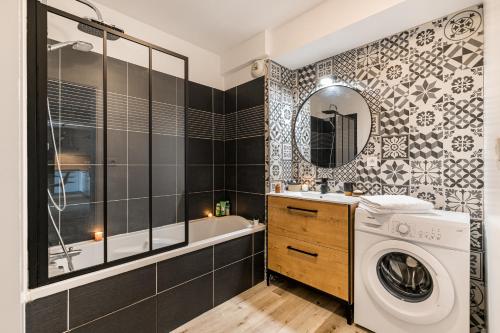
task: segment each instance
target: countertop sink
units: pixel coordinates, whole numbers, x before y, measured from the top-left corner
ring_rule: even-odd
[[[341,193],[330,193],[322,194],[319,192],[312,191],[304,192],[294,192],[284,191],[286,192],[276,193],[274,192],[268,193],[268,195],[275,196],[287,197],[299,199],[327,202],[347,204],[351,204],[358,203],[360,199],[357,197],[347,196]]]

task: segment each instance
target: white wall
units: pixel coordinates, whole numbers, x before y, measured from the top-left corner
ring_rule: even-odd
[[[102,13],[104,21],[109,24],[112,24],[124,29],[126,34],[130,35],[189,57],[189,80],[220,89],[224,89],[224,79],[221,73],[221,63],[220,56],[179,38],[164,32],[145,23],[141,22],[112,9],[93,1],[98,6]],[[47,4],[79,16],[96,17],[91,9],[75,1],[61,0],[49,0]]]
[[[23,282],[22,264],[24,259],[21,252],[23,235],[22,231],[23,219],[22,199],[23,191],[22,173],[24,169],[22,151],[23,115],[25,110],[22,101],[23,88],[24,84],[22,75],[24,70],[22,61],[24,57],[22,47],[24,32],[22,14],[22,1],[16,0],[3,0],[0,24],[0,30],[4,32],[2,38],[3,47],[2,58],[2,74],[0,78],[0,87],[2,103],[2,109],[0,113],[0,123],[4,125],[0,133],[0,150],[5,158],[4,163],[1,164],[2,188],[0,195],[0,215],[2,239],[0,243],[1,262],[0,293],[0,327],[2,332],[16,333],[22,331],[23,323],[23,310],[21,302],[22,280]]]
[[[487,267],[487,294],[488,310],[489,332],[500,332],[500,289],[500,171],[500,153],[494,150],[500,148],[500,46],[497,39],[500,34],[500,2],[496,0],[484,0],[485,26],[485,64],[484,68],[485,88],[485,193],[485,228]]]

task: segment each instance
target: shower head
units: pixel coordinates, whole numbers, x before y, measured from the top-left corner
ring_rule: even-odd
[[[87,0],[75,0],[91,8],[96,13],[97,19],[93,19],[88,17],[86,17],[87,20],[98,23],[114,30],[120,33],[124,33],[124,30],[117,27],[113,25],[106,24],[103,20],[102,15],[100,11],[94,4]],[[79,23],[77,27],[82,32],[101,38],[103,37],[103,31],[97,28],[81,23]],[[113,41],[119,39],[119,36],[112,34],[107,34],[107,40]]]
[[[56,43],[58,44],[47,45],[47,48],[48,52],[54,51],[63,48],[67,46],[72,46],[73,49],[76,50],[84,52],[88,52],[92,50],[93,49],[93,45],[91,43],[83,41],[65,41],[67,42]]]

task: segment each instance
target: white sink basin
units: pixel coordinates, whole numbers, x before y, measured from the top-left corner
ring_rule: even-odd
[[[351,203],[355,203],[359,202],[359,198],[354,197],[350,196],[346,196],[341,193],[332,193],[322,194],[319,192],[310,191],[308,192],[293,192],[273,193],[269,193],[269,195],[273,195],[294,198],[299,198],[311,200],[328,202],[343,203],[349,204]]]

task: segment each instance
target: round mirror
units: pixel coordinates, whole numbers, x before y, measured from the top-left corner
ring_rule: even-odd
[[[333,85],[319,90],[312,94],[303,104],[298,113],[295,124],[295,140],[299,151],[304,159],[319,167],[334,168],[352,161],[362,150],[368,141],[371,131],[371,115],[368,105],[360,93],[353,89],[339,85]]]

